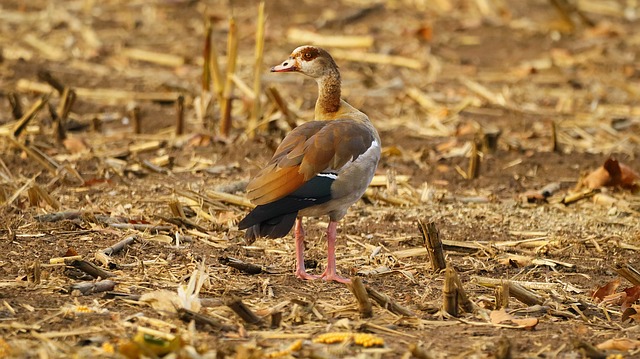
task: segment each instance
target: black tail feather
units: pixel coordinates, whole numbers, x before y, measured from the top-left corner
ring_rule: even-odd
[[[302,186],[291,194],[272,202],[257,206],[244,218],[238,224],[239,229],[247,229],[245,237],[248,239],[255,239],[259,237],[278,238],[286,236],[293,226],[299,211],[303,209],[324,203],[331,200],[331,186],[336,176],[328,176],[317,176],[308,181]]]
[[[245,238],[249,240],[254,240],[261,237],[272,238],[280,238],[286,236],[294,225],[297,216],[297,212],[282,215],[253,225],[248,228],[245,234]]]

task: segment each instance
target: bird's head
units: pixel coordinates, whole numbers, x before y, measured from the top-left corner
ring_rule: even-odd
[[[280,64],[271,68],[271,72],[299,72],[314,78],[319,78],[331,71],[337,70],[337,65],[329,53],[324,49],[317,47],[308,45],[304,45],[297,48],[293,51],[287,60]]]

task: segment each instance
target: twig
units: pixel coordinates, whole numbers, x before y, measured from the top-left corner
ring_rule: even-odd
[[[178,136],[183,134],[184,130],[184,97],[183,95],[179,95],[176,102],[176,128],[175,132]]]
[[[237,326],[223,324],[217,320],[209,316],[203,314],[197,313],[187,309],[183,308],[177,308],[177,313],[180,320],[187,323],[193,321],[198,325],[202,326],[207,325],[217,330],[226,331],[235,331],[238,329]]]
[[[538,296],[538,295],[527,289],[523,286],[513,281],[507,281],[508,283],[510,296],[511,296],[528,305],[540,305],[543,303],[543,299]],[[484,286],[491,287],[495,287],[499,285],[503,285],[501,280],[493,279],[494,278],[475,277],[478,284]]]
[[[408,309],[401,306],[392,300],[391,298],[384,294],[379,292],[368,286],[366,286],[366,290],[369,296],[375,301],[382,307],[396,314],[412,317],[416,315]]]
[[[142,231],[148,231],[154,233],[165,231],[170,231],[175,227],[171,226],[156,225],[148,224],[141,224],[119,223],[109,223],[110,227],[118,229],[132,229]]]
[[[137,237],[136,235],[132,235],[126,237],[120,241],[109,247],[100,250],[100,252],[108,256],[110,256],[119,252],[136,241]]]
[[[88,295],[101,292],[111,291],[115,288],[116,282],[111,280],[102,280],[104,281],[92,282],[86,282],[75,284],[70,287],[71,292],[75,291],[79,291],[83,295]]]
[[[115,274],[106,271],[85,260],[74,260],[70,265],[88,274],[94,278],[100,278],[104,279],[115,276]]]
[[[41,222],[56,222],[62,220],[71,219],[75,219],[83,216],[87,212],[83,211],[66,211],[62,212],[52,213],[34,216],[34,220]]]
[[[372,305],[369,299],[368,295],[367,290],[362,282],[362,279],[358,277],[351,278],[351,282],[348,286],[350,290],[356,298],[358,305],[359,311],[363,318],[370,318],[373,314]]]
[[[226,265],[236,269],[242,272],[253,275],[263,273],[263,267],[250,263],[244,262],[235,258],[223,256],[219,258],[219,262],[224,265]]]
[[[258,316],[238,298],[234,298],[225,304],[229,307],[229,308],[233,310],[236,314],[246,322],[250,324],[258,324],[262,322],[262,319]]]

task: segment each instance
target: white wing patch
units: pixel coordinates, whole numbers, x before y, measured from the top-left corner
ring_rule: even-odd
[[[328,173],[324,172],[326,173],[318,173],[317,176],[329,178],[333,180],[336,180],[338,177],[338,175],[334,173]]]

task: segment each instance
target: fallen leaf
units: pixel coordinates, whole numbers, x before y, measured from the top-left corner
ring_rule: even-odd
[[[497,325],[515,325],[521,328],[527,329],[531,329],[535,327],[538,323],[538,318],[517,318],[506,312],[504,308],[503,309],[491,311],[490,316],[490,320],[492,324]]]
[[[628,166],[624,164],[620,164],[616,159],[610,158],[605,161],[603,166],[591,172],[583,179],[581,183],[588,188],[592,189],[596,189],[607,186],[620,186],[626,188],[634,188],[638,186],[638,182],[640,182],[640,176]]]
[[[637,302],[640,297],[640,284],[635,286],[624,289],[625,294],[626,292],[626,297],[622,303],[621,306],[621,311],[625,311],[626,309],[630,307]]]
[[[622,322],[626,322],[628,320],[633,320],[637,322],[640,322],[640,315],[636,309],[634,305],[624,310],[621,316],[621,320]]]
[[[78,252],[74,249],[76,248],[69,247],[63,256],[64,257],[70,257],[77,256],[78,254]]]
[[[597,301],[595,302],[599,302],[603,301],[605,297],[610,295],[614,293],[615,291],[619,286],[621,281],[617,278],[609,282],[603,286],[599,288],[593,293],[592,298]]]
[[[597,348],[603,350],[613,350],[626,351],[640,348],[640,341],[626,338],[619,338],[617,339],[610,339],[606,341],[596,345]]]

